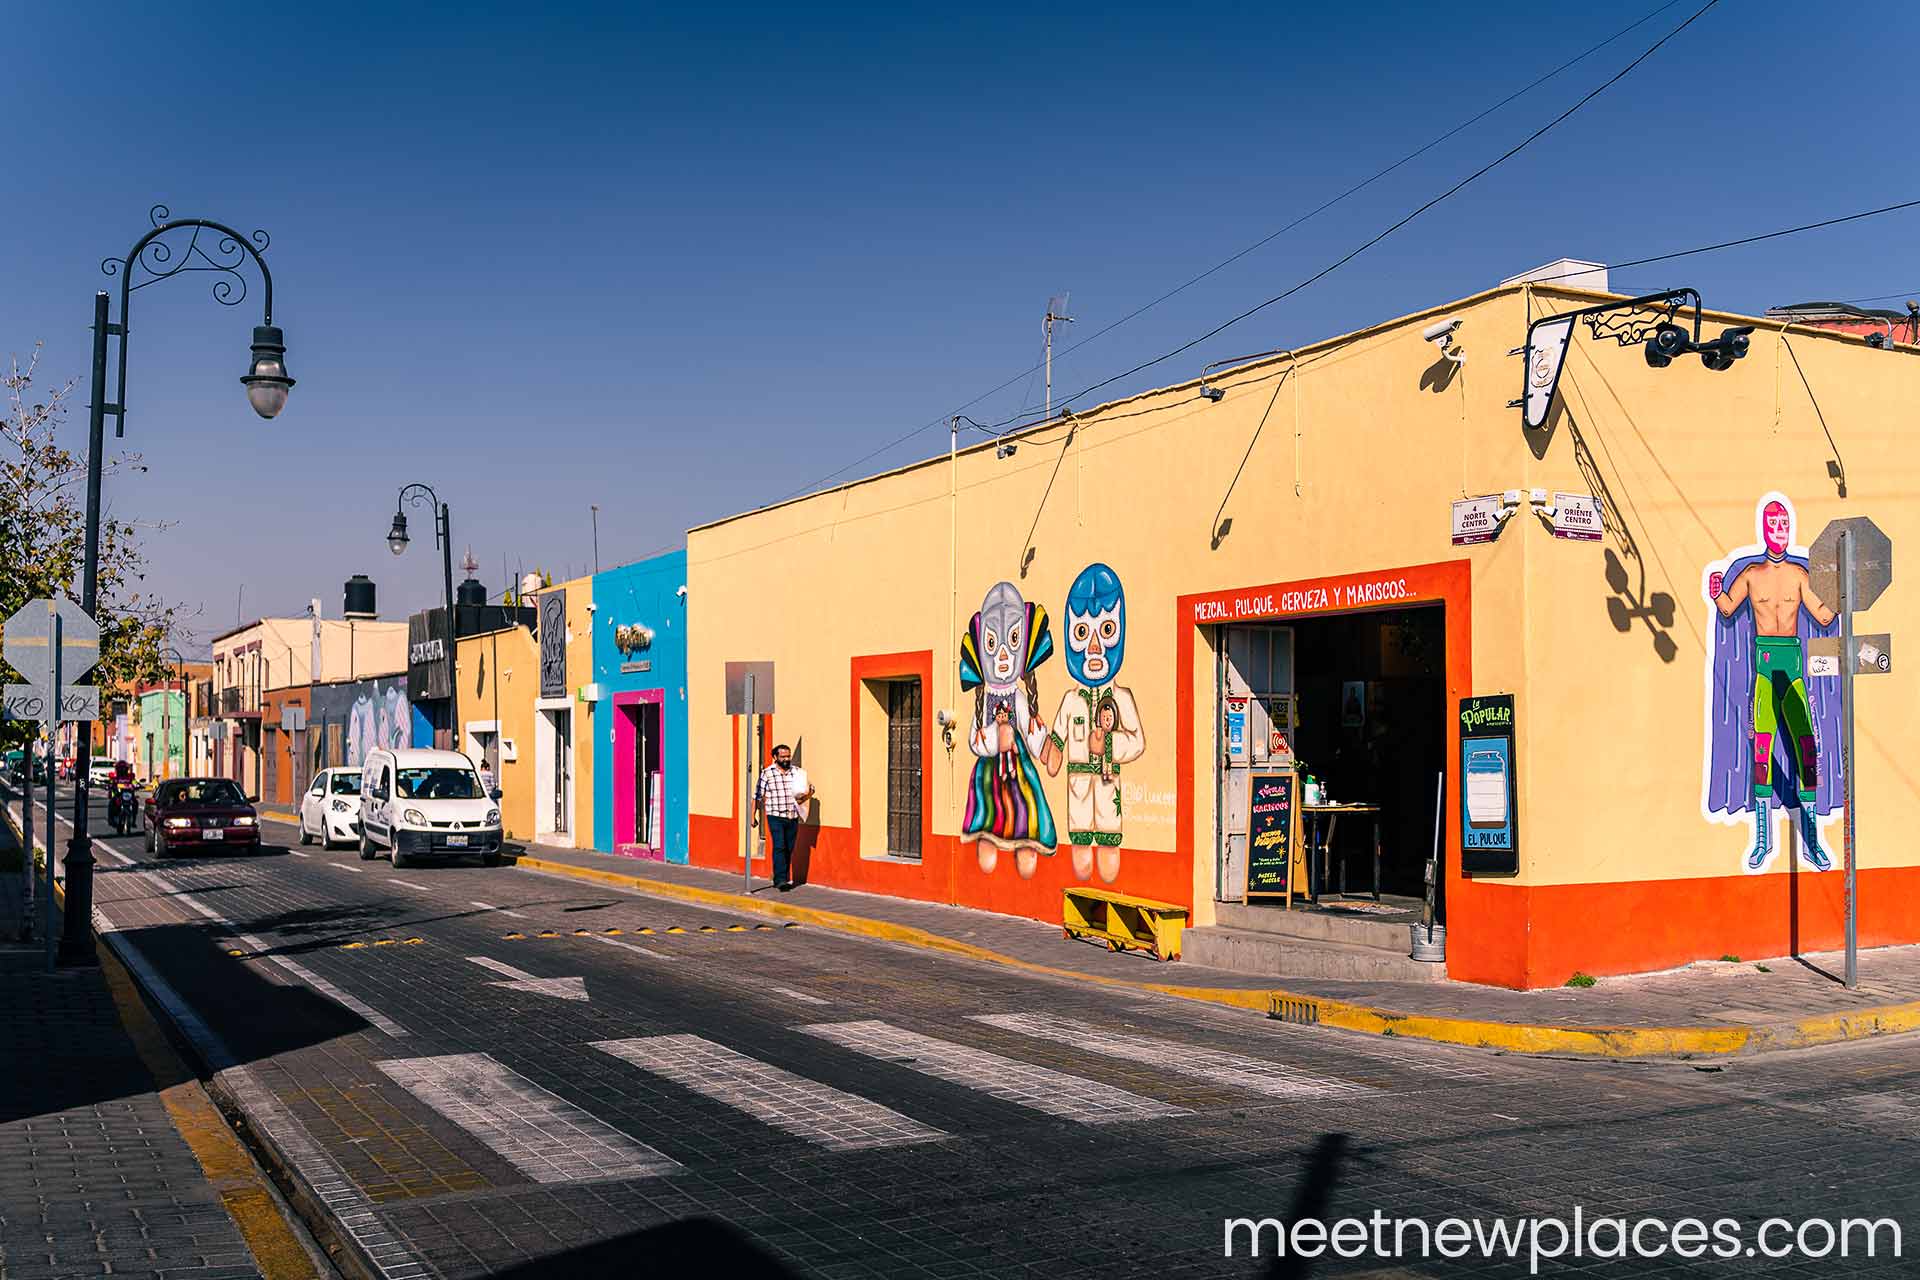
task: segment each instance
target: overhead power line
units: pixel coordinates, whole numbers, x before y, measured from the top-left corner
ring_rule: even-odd
[[[1330,264],[1287,289],[1243,311],[1188,342],[1065,397],[1062,403],[1069,403],[1179,355],[1318,282],[1519,154],[1639,67],[1718,4],[1720,0],[1707,0],[1699,9],[1599,85],[1502,154],[1417,207]]]
[[[1206,279],[1353,196],[1609,46],[1680,2],[1668,0],[1663,4],[1440,135],[1260,239],[1161,294],[1057,353],[1060,358],[1093,342]],[[1024,378],[1031,379],[1042,367],[1038,364],[1014,374],[947,413],[911,429],[845,465],[784,496],[789,497],[808,492],[884,454],[911,439],[948,422],[955,414],[962,413]]]

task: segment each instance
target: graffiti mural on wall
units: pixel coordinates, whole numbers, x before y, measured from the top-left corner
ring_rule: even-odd
[[[1124,591],[1118,576],[1104,563],[1087,565],[1070,587],[1065,607],[1066,664],[1076,684],[1063,695],[1041,755],[1049,776],[1057,776],[1063,760],[1068,772],[1068,837],[1077,879],[1090,880],[1096,867],[1103,882],[1112,884],[1119,876],[1122,835],[1121,768],[1142,756],[1146,742],[1131,690],[1115,684],[1124,656],[1126,622]]]
[[[1047,727],[1037,713],[1038,694],[1034,671],[1052,655],[1053,643],[1044,608],[1025,602],[1013,584],[1003,581],[990,588],[961,643],[960,672],[961,689],[976,691],[969,745],[976,758],[968,791],[961,842],[976,844],[981,870],[994,871],[1001,850],[1014,852],[1020,877],[1032,878],[1040,855],[1052,856],[1057,842],[1054,823],[1034,760],[1047,741]]]
[[[1716,609],[1706,671],[1706,758],[1702,806],[1709,820],[1735,826],[1751,822],[1752,836],[1744,865],[1748,872],[1764,872],[1774,853],[1774,808],[1797,813],[1804,859],[1818,871],[1828,870],[1833,862],[1820,840],[1819,822],[1843,802],[1838,755],[1840,704],[1837,678],[1807,674],[1809,641],[1837,634],[1834,611],[1815,595],[1809,576],[1806,547],[1795,545],[1796,515],[1788,497],[1770,491],[1756,504],[1757,543],[1736,549],[1704,570],[1703,591]]]
[[[313,687],[308,738],[316,769],[335,766],[358,767],[369,753],[378,748],[403,748],[412,744],[412,713],[403,677],[371,679]]]

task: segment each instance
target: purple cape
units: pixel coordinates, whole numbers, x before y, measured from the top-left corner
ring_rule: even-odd
[[[1750,602],[1743,601],[1730,619],[1713,610],[1712,678],[1708,706],[1709,760],[1704,803],[1708,812],[1731,814],[1751,811],[1754,806],[1751,725],[1754,684],[1754,626]],[[1816,814],[1827,815],[1842,806],[1839,750],[1841,742],[1841,702],[1838,678],[1807,676],[1805,681],[1817,745]],[[1773,798],[1778,807],[1799,808],[1798,783],[1793,753],[1777,737],[1773,747]],[[1839,635],[1838,618],[1823,627],[1802,607],[1797,614],[1804,670],[1813,638]],[[1723,574],[1723,591],[1747,568],[1765,562],[1765,555],[1747,555],[1731,562]],[[1789,554],[1786,561],[1807,569],[1807,559]]]

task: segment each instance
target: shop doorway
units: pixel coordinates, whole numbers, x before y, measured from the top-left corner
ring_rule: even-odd
[[[1397,609],[1311,616],[1280,623],[1222,627],[1218,642],[1219,806],[1219,900],[1238,902],[1245,875],[1246,779],[1253,770],[1289,764],[1323,784],[1326,802],[1355,807],[1344,813],[1302,811],[1303,832],[1322,837],[1326,848],[1309,850],[1311,886],[1324,906],[1337,902],[1368,913],[1415,909],[1426,893],[1426,866],[1432,847],[1439,776],[1447,764],[1446,635],[1444,606],[1438,603]],[[1377,847],[1380,905],[1372,905]]]
[[[667,800],[665,784],[664,690],[622,692],[614,696],[612,814],[614,851],[622,854],[664,860]]]
[[[573,810],[573,720],[571,706],[562,700],[555,700],[559,705],[537,707],[535,764],[540,794],[536,815],[536,835],[564,845],[571,842],[571,817]]]

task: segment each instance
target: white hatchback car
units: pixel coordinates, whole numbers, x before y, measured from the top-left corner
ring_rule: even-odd
[[[323,848],[332,848],[335,844],[354,845],[360,839],[361,771],[357,768],[333,768],[322,771],[303,795],[300,810],[300,843],[305,846],[318,838]]]

